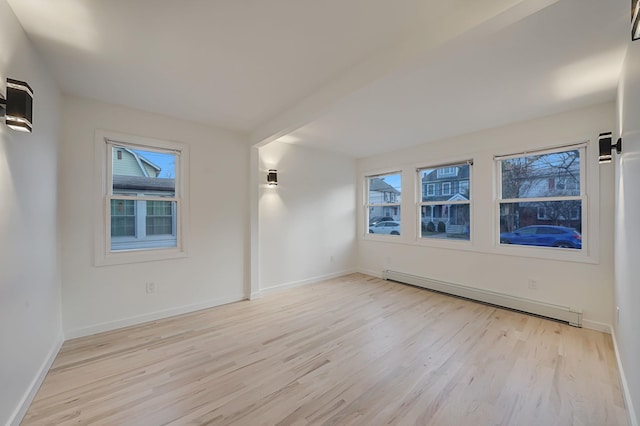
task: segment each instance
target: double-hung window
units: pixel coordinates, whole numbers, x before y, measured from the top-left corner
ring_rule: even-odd
[[[96,138],[96,162],[102,163],[98,170],[104,170],[101,179],[101,229],[96,234],[96,264],[123,263],[185,256],[185,209],[187,151],[184,145],[172,142],[153,140],[135,137],[106,135],[99,131]]]
[[[548,150],[497,157],[498,179],[499,242],[503,245],[509,244],[570,249],[582,249],[582,226],[586,209],[585,176],[585,144]]]
[[[366,211],[366,218],[368,222],[368,234],[400,235],[401,203],[401,187],[402,185],[400,173],[389,173],[389,174],[370,176],[366,176],[366,199],[365,203]]]
[[[418,169],[418,183],[421,195],[419,203],[421,238],[440,239],[470,240],[470,212],[471,197],[470,190],[472,160],[459,163]]]

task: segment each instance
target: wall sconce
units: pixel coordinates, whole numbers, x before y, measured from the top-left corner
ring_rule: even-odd
[[[622,138],[619,138],[615,144],[612,144],[612,132],[602,133],[599,136],[599,155],[598,159],[600,164],[609,163],[612,161],[612,154],[614,147],[619,155],[622,150]]]
[[[267,177],[267,184],[271,186],[276,186],[278,185],[277,176],[277,170],[275,169],[269,169]]]
[[[33,91],[27,83],[22,81],[7,78],[7,86],[6,99],[0,95],[0,117],[5,116],[5,121],[7,126],[14,130],[25,132],[32,132],[32,115]]]

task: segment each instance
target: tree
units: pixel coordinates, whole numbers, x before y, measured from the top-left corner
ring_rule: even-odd
[[[508,159],[501,161],[502,180],[502,190],[501,199],[506,200],[513,200],[513,203],[501,203],[501,227],[505,231],[511,231],[521,226],[519,219],[525,209],[540,208],[544,209],[546,219],[558,224],[563,221],[569,221],[576,210],[580,208],[580,201],[552,201],[553,197],[573,196],[580,195],[580,150],[571,150],[562,152],[525,156]],[[539,202],[526,201],[527,198],[549,198],[549,201]]]

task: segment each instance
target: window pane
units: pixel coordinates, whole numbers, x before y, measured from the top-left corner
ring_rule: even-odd
[[[583,203],[579,200],[571,200],[567,201],[554,201],[534,202],[504,203],[500,204],[500,244],[511,244],[582,249],[582,238],[580,232],[582,228],[582,218],[581,211]]]
[[[163,201],[147,201],[146,230],[146,235],[174,235],[174,230],[175,216],[173,213],[175,210],[175,202]]]
[[[373,177],[369,178],[369,185],[368,204],[401,203],[401,175],[399,174],[393,174],[382,176]]]
[[[373,211],[375,215],[369,214],[369,234],[400,235],[401,231],[400,220],[400,206],[376,206],[374,207],[370,207],[370,212]]]
[[[135,236],[135,201],[131,200],[121,200],[113,199],[111,202],[111,237]]]
[[[466,164],[459,164],[461,165],[424,169],[420,170],[422,202],[447,201],[460,201],[470,199],[469,185],[470,173],[470,165]]]
[[[112,156],[112,189],[114,194],[128,193],[134,192],[138,195],[175,196],[175,168],[177,155],[173,153],[162,153],[114,146]]]
[[[421,237],[426,238],[451,239],[457,239],[470,240],[470,204],[439,204],[437,205],[431,205],[421,206]]]
[[[571,196],[580,196],[580,149],[561,152],[520,157],[501,161],[502,181],[502,199],[527,198]]]

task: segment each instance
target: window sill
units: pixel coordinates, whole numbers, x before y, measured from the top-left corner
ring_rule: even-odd
[[[416,247],[422,247],[432,249],[439,249],[463,252],[471,252],[482,254],[505,256],[512,256],[532,259],[549,260],[589,264],[598,264],[599,260],[598,256],[588,254],[586,250],[581,250],[567,249],[548,247],[533,247],[513,245],[506,246],[502,245],[497,245],[486,247],[479,247],[473,243],[473,240],[462,240],[458,241],[446,240],[432,240],[419,238],[409,241],[405,239],[398,238],[398,236],[363,234],[361,240],[386,243],[399,244]]]
[[[585,249],[577,249],[546,247],[541,247],[518,245],[508,245],[496,243],[490,253],[494,254],[527,258],[531,258],[569,262],[596,264],[600,263],[598,256],[592,255]]]
[[[452,250],[475,251],[480,251],[475,249],[471,239],[466,239],[432,238],[428,238],[418,237],[414,240],[413,244],[419,246],[433,248],[448,249]]]
[[[401,238],[402,236],[403,235],[380,234],[368,233],[366,233],[361,237],[365,240],[375,241],[390,242],[394,242],[396,243],[403,242]]]
[[[120,251],[107,253],[103,256],[96,256],[95,262],[95,266],[108,266],[124,264],[159,261],[184,258],[188,257],[186,251],[176,248],[159,248],[155,249],[124,250]]]

